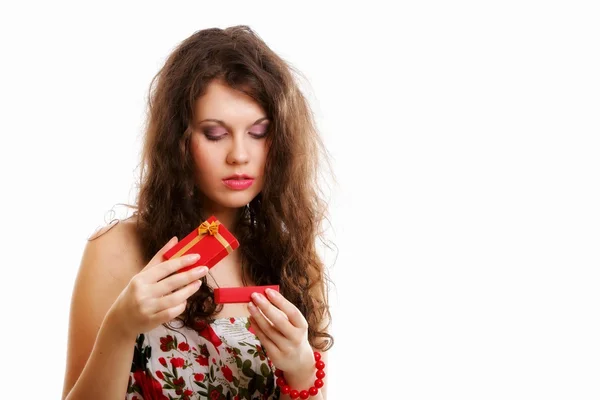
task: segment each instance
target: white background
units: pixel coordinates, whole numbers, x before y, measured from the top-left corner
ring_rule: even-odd
[[[331,293],[335,344],[330,354],[328,382],[330,399],[598,399],[600,395],[600,249],[600,137],[600,14],[591,1],[406,2],[392,6],[379,2],[324,4],[250,1],[217,6],[202,2],[135,3],[127,2],[11,2],[0,7],[0,127],[2,280],[1,287],[2,398],[59,398],[62,389],[70,296],[86,237],[104,222],[114,204],[132,201],[148,84],[172,49],[197,29],[249,24],[272,48],[306,75],[305,86],[331,157],[338,184],[330,188],[331,229],[327,230],[338,251],[324,253],[334,283]]]

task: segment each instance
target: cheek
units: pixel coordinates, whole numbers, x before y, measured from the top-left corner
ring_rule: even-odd
[[[266,162],[268,151],[268,147],[267,145],[264,141],[261,146],[257,148],[257,157],[256,157],[259,162],[261,166],[261,168],[264,168],[264,165]]]
[[[202,144],[195,141],[191,141],[191,154],[194,162],[195,168],[197,173],[203,176],[210,174],[210,170],[209,167],[214,164],[213,160],[211,159],[215,157],[215,152],[212,152],[207,149],[207,146],[203,146]]]

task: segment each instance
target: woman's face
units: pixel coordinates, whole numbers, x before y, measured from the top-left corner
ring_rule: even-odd
[[[264,179],[264,169],[268,149],[266,135],[269,123],[265,112],[260,105],[247,95],[229,87],[221,81],[215,80],[208,87],[206,93],[197,100],[195,106],[195,119],[192,123],[191,153],[195,163],[195,174],[197,185],[206,198],[205,208],[213,212],[226,208],[240,208],[247,204],[262,190]]]

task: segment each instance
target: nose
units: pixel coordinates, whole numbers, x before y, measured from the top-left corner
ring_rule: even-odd
[[[246,144],[242,135],[236,135],[231,142],[232,144],[227,156],[227,162],[230,164],[244,164],[248,163],[249,159],[249,154]]]

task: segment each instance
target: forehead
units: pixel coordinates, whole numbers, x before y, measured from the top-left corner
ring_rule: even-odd
[[[194,108],[196,122],[205,119],[218,119],[234,124],[237,122],[246,123],[250,120],[254,121],[262,117],[266,116],[264,110],[256,101],[246,94],[230,87],[218,80],[214,80],[208,86],[206,91],[201,97],[196,100]]]

